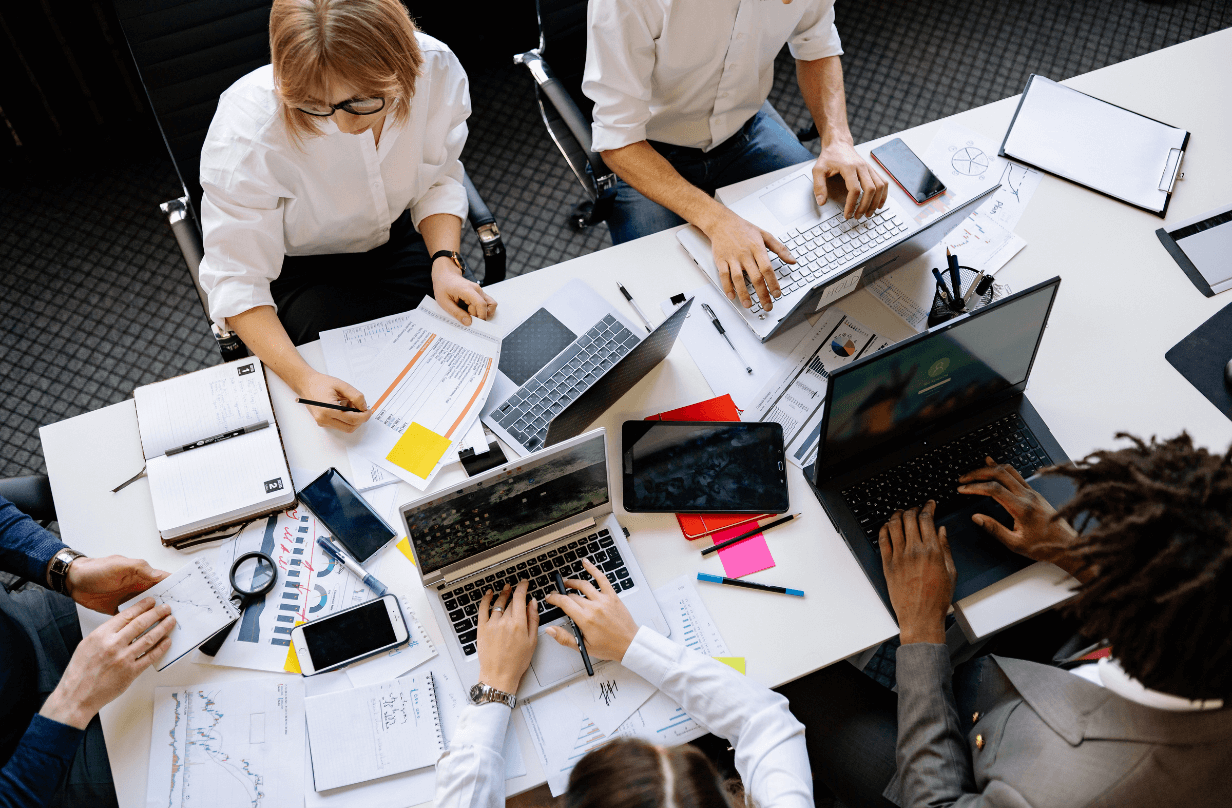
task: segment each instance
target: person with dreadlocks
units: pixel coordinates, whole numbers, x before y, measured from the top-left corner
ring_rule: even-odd
[[[849,808],[864,806],[1115,806],[1122,808],[1232,804],[1226,788],[1232,777],[1232,478],[1232,450],[1221,456],[1194,447],[1188,435],[1150,444],[1121,433],[1133,443],[1124,449],[1099,451],[1071,466],[1045,469],[1074,481],[1077,495],[1058,513],[1012,467],[993,463],[960,477],[960,493],[992,497],[1015,518],[1011,529],[978,514],[973,520],[993,536],[1028,558],[1053,562],[1081,583],[1067,609],[1084,637],[1102,641],[1109,651],[1099,660],[1058,666],[986,653],[953,670],[943,627],[956,578],[945,531],[933,528],[934,503],[891,516],[879,539],[890,596],[902,633],[896,659],[897,695],[846,665],[835,665],[779,689],[804,725],[815,776]],[[1053,650],[1066,639],[1054,634]]]

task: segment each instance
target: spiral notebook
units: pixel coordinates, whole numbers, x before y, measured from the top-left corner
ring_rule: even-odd
[[[120,611],[147,597],[152,597],[160,604],[169,604],[176,621],[171,633],[171,648],[154,667],[160,672],[216,634],[241,616],[229,598],[230,590],[222,584],[210,562],[204,558],[195,558],[164,580],[119,606]]]
[[[315,791],[321,792],[434,765],[445,749],[433,675],[429,672],[421,672],[367,686],[306,698],[305,708]]]

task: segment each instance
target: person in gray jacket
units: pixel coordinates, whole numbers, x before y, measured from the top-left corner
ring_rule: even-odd
[[[1077,495],[1058,513],[1009,466],[988,465],[961,478],[960,493],[991,496],[1015,518],[1012,530],[978,515],[975,522],[1012,549],[1031,558],[1054,562],[1082,583],[1067,609],[1085,637],[1102,639],[1108,650],[1103,658],[1075,666],[1047,664],[987,654],[952,671],[943,627],[954,586],[954,570],[944,529],[934,530],[933,503],[892,516],[879,535],[884,567],[901,634],[896,662],[897,696],[847,665],[836,665],[781,688],[805,727],[815,774],[849,808],[866,805],[1027,807],[1232,805],[1232,518],[1232,450],[1221,456],[1197,448],[1185,436],[1096,453],[1072,466],[1049,469],[1076,481]],[[1067,638],[1053,635],[1055,649]]]

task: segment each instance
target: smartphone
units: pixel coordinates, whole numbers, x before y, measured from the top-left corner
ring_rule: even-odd
[[[294,627],[290,635],[303,675],[308,676],[338,668],[358,660],[397,647],[408,640],[408,629],[398,599],[394,594],[382,597]]]
[[[357,563],[363,564],[393,539],[397,533],[368,504],[354,487],[335,468],[330,468],[298,493],[300,501],[310,509]]]
[[[896,184],[919,205],[943,192],[947,189],[941,181],[915,154],[900,138],[896,138],[870,151],[872,156],[889,174]]]
[[[623,504],[628,512],[717,513],[781,513],[788,510],[789,502],[782,426],[772,422],[626,421],[622,428]]]

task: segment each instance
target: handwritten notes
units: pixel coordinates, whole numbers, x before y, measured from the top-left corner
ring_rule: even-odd
[[[636,674],[616,663],[601,665],[593,677],[583,677],[566,689],[572,702],[594,722],[595,726],[605,735],[610,735],[648,700],[656,692],[656,688]]]

